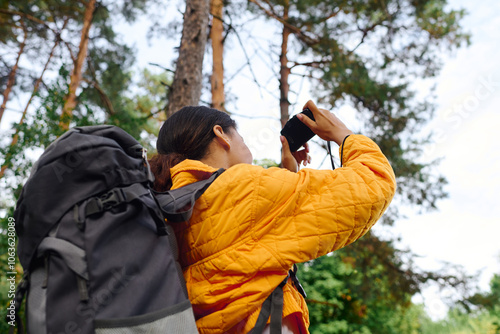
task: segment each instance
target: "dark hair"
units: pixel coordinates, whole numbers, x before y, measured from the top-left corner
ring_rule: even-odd
[[[170,169],[182,161],[187,159],[200,160],[208,153],[208,148],[215,136],[212,128],[216,125],[220,125],[225,132],[236,128],[236,123],[227,113],[214,109],[202,106],[187,106],[179,110],[173,114],[165,121],[160,130],[156,145],[158,154],[153,157],[150,161],[151,169],[155,177],[154,189],[158,191],[165,191],[171,189],[172,183]]]

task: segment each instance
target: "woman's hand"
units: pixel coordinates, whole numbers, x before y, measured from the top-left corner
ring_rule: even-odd
[[[293,172],[297,172],[301,163],[305,166],[311,162],[311,158],[308,153],[309,153],[309,147],[307,143],[303,146],[305,148],[292,153],[290,150],[288,142],[284,136],[279,136],[282,143],[282,167],[287,169]]]
[[[304,109],[309,108],[314,115],[315,121],[302,114],[298,114],[297,117],[317,135],[324,140],[329,141],[334,141],[340,146],[345,137],[353,133],[344,123],[328,110],[320,109],[310,100],[305,104]]]

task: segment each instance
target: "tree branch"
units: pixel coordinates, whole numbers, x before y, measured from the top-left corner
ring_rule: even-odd
[[[292,77],[293,76],[299,77],[312,79],[317,81],[322,82],[322,79],[320,78],[315,77],[309,74],[301,74],[291,73]]]
[[[158,67],[168,72],[175,73],[175,71],[165,67],[159,64],[150,62],[147,64]]]
[[[262,0],[269,6],[270,10],[274,16],[279,16],[277,12],[275,11],[274,7],[270,2],[269,0]]]
[[[281,23],[289,29],[297,38],[305,43],[310,46],[320,43],[318,39],[314,39],[305,34],[301,29],[291,24],[282,18],[274,12],[274,9],[269,10],[264,7],[256,0],[247,0],[257,5],[265,14],[275,19]]]
[[[0,14],[13,15],[18,15],[27,19],[31,21],[42,25],[46,28],[51,31],[55,34],[59,33],[58,32],[47,24],[47,22],[37,18],[34,16],[23,12],[6,9],[0,9]]]
[[[0,106],[0,123],[2,119],[4,112],[6,108],[6,105],[9,99],[9,96],[14,86],[17,73],[19,67],[19,63],[20,59],[24,52],[28,35],[28,31],[23,19],[21,20],[21,24],[23,32],[23,40],[20,44],[15,63],[11,69],[8,77],[5,89],[2,93],[3,99],[2,103]]]
[[[327,64],[332,62],[332,60],[323,60],[321,61],[314,61],[310,62],[302,63],[293,62],[293,65],[290,67],[291,69],[298,66],[304,66],[317,68],[322,64]]]
[[[47,23],[29,14],[23,12],[6,9],[0,9],[0,13],[10,15],[17,15],[25,18],[29,20],[43,25],[52,30],[53,29],[49,27]]]
[[[360,41],[356,47],[350,51],[349,50],[348,54],[352,54],[359,46],[363,44],[366,37],[368,36],[369,32],[373,31],[376,27],[383,25],[383,22],[391,18],[392,16],[386,9],[385,11],[386,15],[378,21],[373,24],[370,26],[363,29],[364,28],[359,27],[359,25],[357,26],[359,31],[363,33],[363,35]],[[387,26],[388,30],[389,29],[393,27]]]
[[[151,112],[147,115],[140,118],[142,120],[147,120],[164,111],[163,109],[158,109],[157,111],[153,112]]]
[[[340,8],[338,11],[334,12],[327,16],[323,18],[318,22],[321,23],[328,21],[329,19],[334,17],[337,16],[340,11]]]
[[[110,99],[106,93],[102,88],[97,81],[97,77],[95,73],[95,69],[89,57],[87,61],[89,68],[90,72],[92,76],[93,81],[86,80],[84,81],[90,84],[95,88],[99,95],[107,110],[110,115],[114,115],[117,113],[116,112]]]
[[[76,61],[73,67],[70,78],[70,82],[67,97],[66,95],[61,116],[60,125],[64,130],[68,130],[73,113],[73,111],[77,104],[76,93],[82,79],[83,65],[87,56],[88,51],[89,33],[93,22],[96,5],[96,0],[89,0],[85,5],[85,10],[83,16],[83,23]]]
[[[56,34],[56,39],[41,74],[35,83],[34,88],[29,100],[26,105],[23,112],[22,111],[22,116],[18,124],[21,125],[24,123],[27,113],[29,107],[34,97],[38,91],[40,85],[43,81],[43,77],[51,61],[56,49],[61,41],[60,34]],[[9,160],[10,160],[12,155],[11,150],[9,150],[5,158],[5,162],[2,166],[0,170],[0,180],[5,174],[6,169],[12,165]],[[16,130],[11,142],[10,147],[11,148],[17,144],[19,136],[19,126]],[[65,19],[62,30],[65,28],[67,23],[68,23],[68,19]]]
[[[231,116],[235,116],[250,119],[269,119],[273,120],[280,121],[280,119],[276,117],[268,116],[250,116],[242,114],[238,114],[238,113],[231,112],[230,114]]]
[[[250,59],[247,53],[243,43],[237,31],[231,26],[228,27],[228,32],[229,34],[229,30],[235,31],[234,32],[241,47],[246,59],[246,64],[249,68],[251,74],[253,78],[253,80],[258,87],[261,95],[262,96],[261,88],[262,88],[258,81],[251,65]]]

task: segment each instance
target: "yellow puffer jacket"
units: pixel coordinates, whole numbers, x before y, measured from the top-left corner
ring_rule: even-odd
[[[346,139],[343,151],[344,166],[333,171],[305,169],[295,173],[279,168],[265,168],[246,164],[240,164],[227,169],[198,200],[189,223],[173,224],[179,244],[180,259],[200,333],[246,333],[253,328],[262,304],[269,294],[278,286],[294,263],[300,263],[319,257],[353,242],[366,233],[381,216],[391,201],[396,187],[393,170],[377,145],[367,137],[360,135],[352,135]],[[171,169],[173,189],[207,178],[216,170],[198,161],[185,160]],[[305,301],[289,281],[284,288],[284,300],[283,317],[296,316],[303,333],[308,333],[309,317]]]

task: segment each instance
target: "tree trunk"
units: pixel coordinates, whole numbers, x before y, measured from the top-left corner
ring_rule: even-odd
[[[288,59],[287,55],[288,47],[288,40],[291,33],[290,29],[285,25],[283,25],[282,38],[281,52],[280,59],[280,81],[279,85],[280,89],[280,121],[283,128],[289,117],[289,109],[290,103],[288,99],[289,89],[289,85],[288,78],[289,80],[290,69],[288,66]],[[284,9],[283,18],[285,21],[288,20],[288,1],[286,1],[284,5]]]
[[[38,91],[40,85],[42,81],[44,75],[50,63],[55,51],[61,40],[60,35],[58,35],[49,55],[49,56],[40,76],[35,83],[34,88],[29,100],[26,105],[21,118],[18,125],[22,125],[24,122],[26,117],[27,111],[34,97]],[[2,165],[0,172],[0,180],[5,174],[5,170],[9,167],[10,163],[11,153],[11,149],[7,152],[4,165]],[[17,143],[19,135],[19,128],[17,128],[10,145],[10,148],[13,148]],[[65,20],[62,30],[64,29],[68,21],[69,20]]]
[[[182,36],[174,79],[169,94],[169,102],[167,108],[167,117],[184,106],[198,104],[201,96],[202,82],[203,77],[202,72],[203,61],[207,37],[209,14],[209,0],[186,0],[186,8],[184,16]]]
[[[69,129],[69,125],[73,111],[77,103],[76,98],[76,91],[81,83],[83,67],[87,55],[90,27],[91,27],[96,0],[88,0],[84,14],[82,33],[77,56],[71,76],[68,95],[65,100],[61,117],[60,126],[65,130]]]
[[[210,37],[212,45],[213,69],[211,79],[212,107],[221,110],[225,110],[224,78],[223,55],[224,46],[223,44],[224,40],[223,35],[223,0],[211,0],[211,13],[213,17],[212,26],[210,33]]]
[[[17,73],[19,61],[22,54],[23,54],[27,38],[27,30],[25,26],[23,21],[21,19],[21,23],[24,35],[23,40],[20,45],[16,60],[16,61],[9,74],[7,84],[5,89],[3,93],[3,99],[2,103],[0,107],[0,124],[2,119],[6,106],[10,94],[15,83],[15,78]]]

